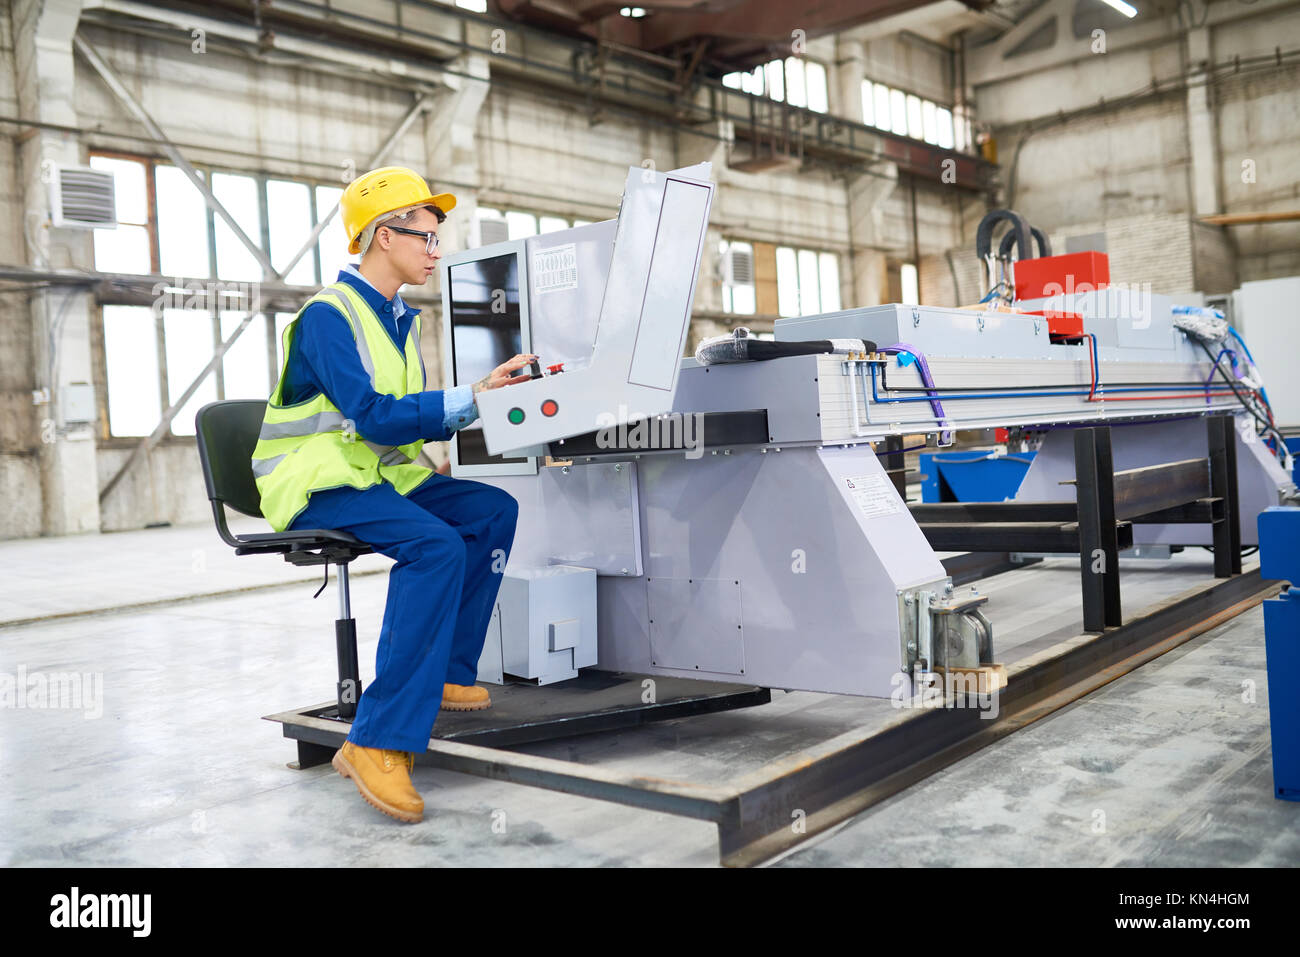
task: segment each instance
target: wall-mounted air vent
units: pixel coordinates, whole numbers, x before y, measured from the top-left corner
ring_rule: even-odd
[[[59,166],[52,166],[50,178],[52,226],[81,229],[116,228],[117,224],[115,201],[114,179],[112,173],[88,168]]]

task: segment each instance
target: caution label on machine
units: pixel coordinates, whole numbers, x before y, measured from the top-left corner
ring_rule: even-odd
[[[575,244],[571,243],[536,251],[533,256],[532,275],[534,291],[539,294],[577,288],[577,264]]]
[[[844,481],[849,492],[849,497],[866,518],[873,518],[899,513],[902,509],[902,504],[897,493],[887,475],[875,474],[869,475],[846,477]]]

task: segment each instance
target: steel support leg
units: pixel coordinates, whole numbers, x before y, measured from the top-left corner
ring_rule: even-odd
[[[1113,482],[1114,471],[1109,427],[1076,429],[1074,437],[1084,630],[1088,632],[1102,632],[1107,627],[1118,627],[1122,622],[1119,582],[1118,551]]]
[[[883,456],[884,466],[900,497],[906,503],[906,474],[904,470],[904,455],[900,452],[903,448],[903,436],[890,435],[885,437],[885,452]]]
[[[309,742],[300,739],[296,741],[298,760],[289,766],[295,770],[304,770],[330,762],[337,749]]]
[[[1242,568],[1235,442],[1235,417],[1229,414],[1207,417],[1208,444],[1211,480],[1211,495],[1224,500],[1224,519],[1212,525],[1215,577],[1224,578],[1241,573]]]
[[[355,716],[357,703],[362,693],[362,687],[359,675],[358,654],[355,619],[351,616],[348,569],[347,563],[340,563],[338,567],[339,617],[336,623],[336,647],[338,666],[337,698],[339,718],[350,719]]]

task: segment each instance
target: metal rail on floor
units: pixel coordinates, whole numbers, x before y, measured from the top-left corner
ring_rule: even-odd
[[[901,709],[887,726],[852,730],[769,764],[734,781],[713,785],[674,781],[508,751],[461,740],[433,737],[418,764],[713,822],[718,826],[720,861],[726,866],[750,866],[763,863],[997,740],[1049,714],[1276,594],[1281,584],[1261,579],[1257,566],[1246,573],[1196,586],[1101,634],[1080,634],[1008,667],[1008,684],[998,697],[996,709],[972,706]],[[282,723],[285,736],[297,740],[303,767],[323,762],[341,742],[348,724],[328,716],[329,704],[267,717]],[[706,694],[680,704],[680,714],[668,710],[623,720],[625,724],[759,703],[763,689],[731,688],[740,698]],[[598,723],[569,725],[569,734],[603,730]],[[531,740],[560,736],[543,732]]]

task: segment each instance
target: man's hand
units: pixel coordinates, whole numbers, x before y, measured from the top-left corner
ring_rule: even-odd
[[[507,385],[530,380],[530,374],[514,375],[517,370],[527,367],[530,362],[538,358],[535,354],[519,354],[503,363],[473,385],[473,393],[476,395],[482,391],[494,389]]]

